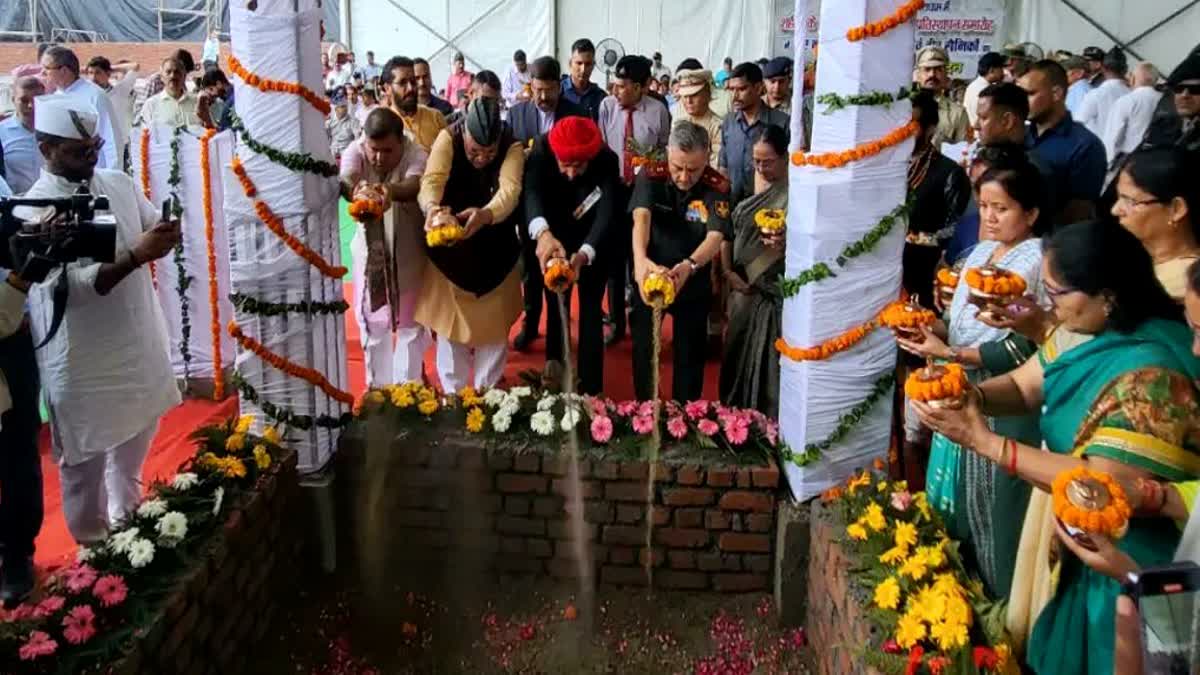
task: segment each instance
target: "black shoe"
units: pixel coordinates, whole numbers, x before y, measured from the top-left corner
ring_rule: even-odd
[[[536,340],[539,336],[537,329],[525,325],[513,341],[513,349],[519,352],[526,352],[534,340]]]
[[[32,592],[35,580],[33,558],[24,556],[17,559],[5,558],[3,572],[3,579],[0,583],[0,599],[5,609],[12,609],[20,605]]]

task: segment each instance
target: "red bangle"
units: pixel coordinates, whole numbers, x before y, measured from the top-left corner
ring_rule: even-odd
[[[1010,465],[1008,469],[1009,476],[1016,476],[1017,472],[1017,455],[1018,445],[1013,439],[1006,439],[1006,444],[1010,444],[1009,451],[1010,449]]]

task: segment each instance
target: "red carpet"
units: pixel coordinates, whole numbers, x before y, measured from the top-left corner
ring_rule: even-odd
[[[223,402],[189,400],[171,411],[162,419],[144,468],[143,478],[147,483],[173,476],[178,466],[192,454],[194,448],[188,437],[196,427],[236,414],[237,398],[230,398]],[[74,553],[75,545],[68,532],[62,515],[58,471],[50,457],[49,434],[44,428],[41,443],[45,498],[45,522],[37,541],[36,562],[43,567],[57,566],[70,560]],[[633,398],[632,345],[628,338],[606,350],[605,375],[605,393],[617,400]],[[353,316],[347,313],[347,350],[351,391],[357,395],[365,389],[365,373],[357,326]],[[510,384],[518,381],[520,373],[527,370],[541,371],[544,364],[544,338],[539,338],[528,353],[511,352],[503,381]],[[660,379],[664,391],[669,391],[672,370],[671,324],[668,320],[664,329],[664,344]],[[719,355],[712,355],[705,369],[705,398],[716,399],[718,386]],[[426,356],[426,372],[432,378],[437,378],[432,348]],[[348,284],[345,288],[348,301],[351,289]],[[519,331],[519,325],[512,330],[512,337]]]

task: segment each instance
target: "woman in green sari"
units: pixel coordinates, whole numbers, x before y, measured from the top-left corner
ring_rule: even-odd
[[[781,335],[782,307],[783,301],[778,282],[784,271],[784,235],[764,236],[755,221],[755,214],[765,209],[778,209],[786,212],[788,199],[787,170],[787,136],[782,128],[768,124],[757,131],[752,144],[752,153],[755,170],[755,194],[739,203],[732,215],[734,238],[723,247],[723,266],[730,289],[728,330],[719,381],[720,400],[727,405],[758,410],[771,417],[778,416],[779,374],[779,357],[774,344]]]
[[[1058,474],[1083,464],[1127,482],[1147,478],[1176,482],[1200,477],[1200,395],[1194,382],[1200,375],[1200,361],[1189,353],[1191,338],[1179,308],[1158,283],[1150,256],[1130,233],[1116,226],[1085,223],[1064,227],[1045,242],[1043,283],[1061,327],[1075,336],[1068,345],[1051,335],[1036,357],[1010,374],[991,379],[974,389],[964,410],[952,411],[916,405],[924,423],[1037,487],[1029,502],[1009,602],[1008,628],[1017,642],[1028,637],[1026,661],[1035,672],[1050,675],[1113,673],[1114,602],[1120,590],[1118,582],[1087,567],[1057,545],[1048,488]],[[1141,566],[1172,561],[1180,533],[1168,518],[1136,518],[1118,546]],[[1044,450],[1023,445],[989,430],[984,415],[1021,414],[1041,407]]]

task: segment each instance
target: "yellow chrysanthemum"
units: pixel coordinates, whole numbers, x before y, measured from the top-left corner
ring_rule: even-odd
[[[235,457],[222,458],[220,469],[221,473],[230,478],[245,478],[247,471],[245,464],[239,459]]]
[[[253,450],[253,458],[259,470],[265,470],[271,465],[271,458],[265,446],[260,444],[255,446]]]
[[[884,564],[895,565],[906,558],[909,553],[908,547],[897,546],[890,549],[883,554],[879,556],[879,561]]]
[[[235,428],[235,432],[244,434],[250,431],[254,421],[254,417],[251,415],[243,415],[238,418]]]
[[[865,541],[868,536],[867,532],[864,526],[858,523],[850,524],[846,529],[847,535],[856,540]]]
[[[949,572],[946,572],[935,575],[933,587],[936,592],[947,595],[957,594],[964,595],[965,591],[953,573]]]
[[[862,519],[868,527],[875,532],[879,532],[885,529],[886,525],[886,520],[881,506],[876,503],[870,503]]]
[[[901,589],[898,582],[895,577],[889,576],[876,587],[874,594],[874,601],[877,606],[884,609],[894,610],[898,607],[901,594]]]
[[[218,456],[211,452],[205,452],[197,460],[198,464],[203,467],[215,467],[219,462]]]
[[[428,416],[434,414],[438,409],[438,402],[435,400],[429,399],[431,400],[422,400],[418,405],[418,411],[422,414]]]
[[[402,389],[395,392],[391,395],[391,402],[395,407],[403,409],[413,406],[417,401],[409,390]]]
[[[233,452],[239,452],[243,450],[245,446],[245,435],[241,433],[236,433],[231,435],[226,439],[225,446],[226,451]]]
[[[904,561],[899,570],[900,574],[919,581],[928,573],[928,561],[924,554],[918,552],[913,553],[908,559]]]
[[[898,522],[894,536],[894,541],[897,546],[909,548],[915,545],[917,541],[917,533],[915,525],[905,522]]]
[[[946,561],[946,557],[941,547],[937,546],[930,547],[926,546],[918,547],[917,552],[923,555],[929,566],[934,569],[941,567]]]
[[[931,623],[930,634],[932,639],[936,641],[940,650],[944,652],[949,652],[967,645],[969,638],[967,625],[946,621]]]
[[[914,503],[917,507],[921,515],[925,520],[929,520],[931,517],[931,510],[925,492],[919,492],[914,497]]]
[[[461,405],[465,408],[475,407],[481,405],[483,401],[475,388],[468,386],[460,390],[458,395]]]
[[[902,648],[906,650],[910,649],[926,636],[926,627],[924,622],[910,611],[902,616],[897,623],[897,629],[895,637],[896,641]]]
[[[275,426],[268,426],[263,433],[263,438],[274,445],[279,445],[281,441],[281,435]]]
[[[889,484],[885,481],[880,481],[876,486],[877,492],[882,493],[887,492],[889,488]]]
[[[425,386],[421,386],[417,392],[416,396],[418,401],[424,402],[425,401],[432,401],[436,400],[436,393],[432,388]]]
[[[468,414],[466,420],[466,427],[469,432],[474,433],[478,433],[482,431],[484,424],[486,420],[486,416],[480,407],[473,407]]]
[[[931,585],[923,586],[915,595],[910,594],[907,606],[908,612],[919,617],[927,623],[931,623],[943,620],[946,612],[946,596],[937,592]]]
[[[973,618],[971,607],[963,596],[957,594],[945,595],[945,620],[950,623],[966,626],[970,626]]]

